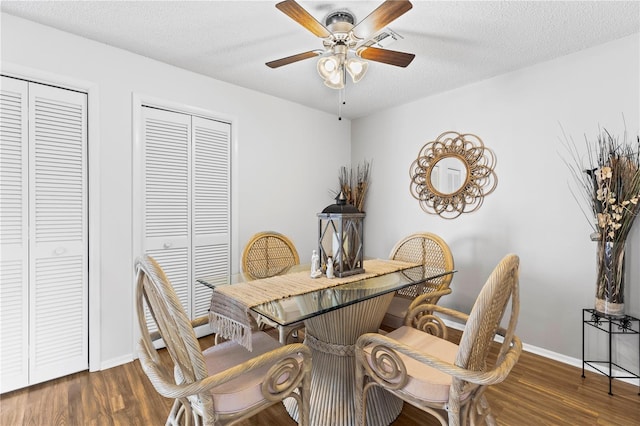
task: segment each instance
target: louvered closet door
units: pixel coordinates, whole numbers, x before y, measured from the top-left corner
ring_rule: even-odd
[[[2,77],[0,95],[0,369],[0,393],[28,385],[28,340],[29,336],[28,305],[28,274],[29,270],[28,235],[28,190],[27,95],[28,82]]]
[[[191,158],[191,131],[190,116],[151,108],[143,107],[143,150],[144,154],[143,193],[143,212],[144,252],[158,261],[172,284],[188,315],[191,297],[191,287],[189,283],[190,248],[191,244],[190,233],[190,194],[191,190],[189,166]]]
[[[88,339],[87,296],[88,292],[87,175],[86,159],[87,139],[86,95],[79,93],[9,78],[2,77],[0,116],[0,179],[0,214],[1,269],[0,274],[1,365],[0,390],[4,392],[83,370],[88,369]]]
[[[191,281],[204,276],[229,274],[230,268],[230,136],[231,128],[229,124],[193,116],[193,144],[194,148],[193,177],[194,186],[193,199],[194,213],[193,218],[194,274]],[[194,284],[193,313],[194,318],[206,315],[210,306],[211,290],[200,284]]]
[[[210,304],[211,290],[194,282],[197,277],[218,273],[227,274],[230,269],[230,198],[229,194],[230,152],[230,125],[212,120],[143,106],[142,116],[143,122],[143,251],[156,259],[165,271],[190,318],[206,315]],[[146,322],[151,326],[150,317]]]
[[[36,383],[83,370],[88,369],[88,256],[87,191],[87,119],[86,94],[30,83],[29,88],[29,134],[30,166],[29,170],[30,254],[30,383]]]

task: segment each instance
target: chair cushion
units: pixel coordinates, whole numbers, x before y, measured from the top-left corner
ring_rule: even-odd
[[[382,324],[386,326],[394,329],[403,326],[405,317],[412,300],[407,298],[403,297],[394,296],[384,317]]]
[[[449,391],[452,381],[451,376],[404,355],[399,354],[405,364],[409,378],[403,391],[416,398],[433,403],[446,403],[449,398]],[[458,345],[407,326],[403,326],[385,335],[388,337],[422,352],[427,353],[444,361],[453,363],[458,350]],[[369,356],[371,347],[367,347],[365,351]],[[462,401],[469,395],[464,395]],[[366,356],[369,363],[370,357]]]
[[[284,312],[285,320],[287,320],[294,316],[299,318],[300,314],[300,309],[296,301],[292,298],[288,298],[281,301],[280,302]]]
[[[221,414],[227,414],[245,410],[258,404],[265,400],[261,391],[261,385],[267,372],[271,365],[266,366],[245,374],[222,385],[215,387],[211,391],[214,401],[216,411]],[[209,374],[213,375],[223,371],[282,346],[279,342],[263,332],[254,332],[252,338],[253,351],[249,352],[246,348],[231,341],[226,341],[206,349],[203,353]]]
[[[281,316],[284,321],[288,321],[293,318],[299,318],[301,313],[298,305],[295,300],[291,298],[288,298],[278,302],[280,305],[280,310],[277,315]],[[280,326],[274,321],[264,316],[260,315],[257,317],[259,318],[258,323],[262,323],[270,326],[274,328],[279,328]],[[298,328],[302,328],[304,325],[302,321],[299,321],[283,327],[283,328],[287,329]]]

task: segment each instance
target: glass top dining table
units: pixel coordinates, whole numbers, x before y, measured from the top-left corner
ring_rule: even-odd
[[[387,294],[410,286],[423,284],[455,272],[420,265],[406,269],[372,277],[359,278],[353,275],[350,282],[329,287],[252,306],[251,310],[282,326],[286,326],[360,302]],[[251,277],[244,273],[226,275],[212,276],[198,278],[197,282],[213,289],[219,286],[230,285],[252,281]],[[293,265],[282,271],[280,275],[285,275],[299,272],[310,271],[310,264]]]
[[[313,359],[310,395],[311,404],[309,417],[311,426],[324,426],[329,425],[356,426],[355,381],[355,342],[360,335],[371,332],[377,332],[396,290],[415,285],[420,286],[454,272],[421,265],[417,266],[405,265],[402,269],[391,272],[382,272],[376,276],[366,275],[367,263],[365,259],[365,274],[349,277],[348,282],[323,278],[327,284],[324,288],[253,305],[250,309],[257,314],[262,315],[283,326],[304,321],[304,342],[311,350]],[[390,425],[402,411],[403,401],[380,388],[374,387],[368,393],[366,408],[367,426]],[[273,282],[279,285],[294,286],[309,282],[310,265],[296,265],[282,272]],[[222,291],[218,286],[230,286],[251,281],[249,277],[241,273],[232,275],[200,278],[198,282],[214,289],[213,298]],[[298,417],[298,408],[296,403],[289,399],[284,401],[285,408],[295,421]],[[377,259],[368,265],[391,263],[391,261]]]

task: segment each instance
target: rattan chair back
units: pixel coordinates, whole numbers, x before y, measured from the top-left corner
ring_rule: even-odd
[[[503,258],[490,275],[477,298],[471,311],[459,344],[459,349],[455,364],[468,370],[477,371],[484,371],[488,368],[487,361],[491,345],[501,324],[504,315],[510,301],[511,310],[505,337],[501,352],[497,362],[501,362],[501,357],[508,348],[514,334],[519,314],[519,257],[512,254]]]
[[[297,250],[291,240],[287,237],[278,232],[261,232],[253,235],[243,250],[242,259],[242,271],[254,279],[266,278],[282,274],[290,267],[299,264],[299,258]]]
[[[136,303],[139,326],[141,333],[141,363],[154,386],[162,394],[167,391],[162,384],[162,379],[167,380],[170,387],[169,379],[174,375],[181,378],[180,384],[197,382],[206,378],[208,374],[204,358],[198,341],[192,326],[173,288],[161,267],[152,257],[146,256],[136,261],[137,280]],[[159,337],[163,339],[167,350],[173,362],[173,370],[163,363],[153,343]],[[213,401],[211,396],[207,391],[198,395],[205,410],[209,412],[209,416],[213,418]],[[153,332],[147,327],[145,306],[158,330]]]
[[[398,242],[393,248],[389,256],[390,259],[416,263],[421,264],[425,272],[436,273],[445,270],[454,270],[454,261],[452,253],[446,242],[440,237],[432,233],[423,232],[409,235]],[[449,288],[453,274],[449,274],[432,280],[427,285],[419,286],[411,286],[396,292],[397,296],[413,299],[419,295]],[[436,299],[433,303],[437,303]]]

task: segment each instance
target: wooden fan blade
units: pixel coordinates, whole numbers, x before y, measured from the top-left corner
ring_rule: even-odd
[[[353,34],[360,39],[366,39],[374,34],[411,9],[413,4],[408,0],[387,0],[360,22],[352,29]]]
[[[271,68],[276,68],[293,63],[299,61],[307,59],[321,55],[323,52],[320,50],[313,50],[315,51],[310,51],[294,55],[276,60],[268,62],[265,64]]]
[[[397,66],[402,67],[406,67],[411,63],[415,56],[414,54],[372,47],[367,47],[358,50],[357,53],[361,58],[374,61]]]
[[[319,22],[301,6],[295,0],[285,0],[275,5],[281,11],[304,27],[318,37],[323,38],[331,36],[332,34],[328,29]]]

